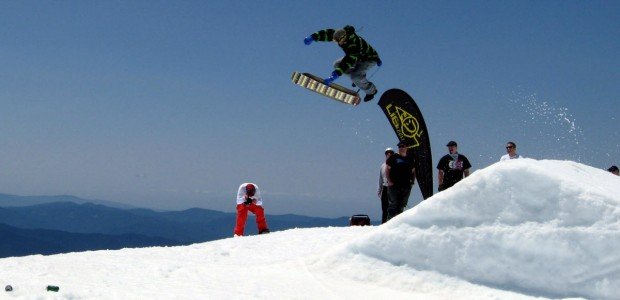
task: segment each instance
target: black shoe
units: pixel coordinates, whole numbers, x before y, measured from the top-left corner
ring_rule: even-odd
[[[265,234],[270,233],[269,229],[265,229],[263,230],[262,230],[258,233],[261,234]]]
[[[370,94],[366,94],[364,98],[364,102],[367,102],[372,100],[377,93],[377,91],[374,92],[376,93]]]

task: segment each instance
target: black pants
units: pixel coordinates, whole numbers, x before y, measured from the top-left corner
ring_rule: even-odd
[[[385,186],[382,187],[381,198],[382,220],[381,223],[382,224],[388,221],[388,207],[389,201],[388,188]]]
[[[403,212],[407,205],[411,190],[411,186],[406,186],[402,187],[388,187],[389,202],[388,207],[388,220],[394,217]]]
[[[457,183],[455,182],[448,182],[444,181],[443,184],[439,185],[438,187],[438,191],[440,192],[447,189],[451,187],[455,184]]]

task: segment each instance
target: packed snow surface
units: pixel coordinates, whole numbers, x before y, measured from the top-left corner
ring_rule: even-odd
[[[128,249],[0,259],[0,285],[12,285],[14,291],[1,293],[0,298],[30,299],[51,297],[60,299],[91,298],[154,299],[251,299],[481,299],[576,298],[601,299],[620,299],[620,178],[606,171],[569,161],[521,159],[498,163],[476,172],[453,187],[436,195],[380,226],[295,229],[265,235],[226,239],[181,247]],[[46,285],[60,286],[60,292],[46,292]]]

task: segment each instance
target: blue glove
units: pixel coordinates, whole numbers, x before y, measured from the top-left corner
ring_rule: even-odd
[[[311,36],[313,35],[310,35],[304,39],[304,44],[306,45],[310,45],[314,40],[315,39]]]
[[[381,67],[382,66],[382,62],[381,59],[378,59],[377,64],[378,67]]]
[[[334,81],[339,77],[338,73],[335,71],[334,70],[331,74],[331,76],[325,79],[324,80],[324,84],[328,86],[330,86],[333,82]]]

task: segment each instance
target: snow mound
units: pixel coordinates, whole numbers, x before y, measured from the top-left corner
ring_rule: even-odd
[[[463,279],[475,285],[539,297],[579,297],[603,299],[620,299],[620,196],[620,178],[605,171],[570,161],[562,161],[522,159],[498,163],[476,172],[450,189],[439,193],[367,234],[324,255],[318,263],[331,264],[333,271],[343,258],[364,257],[371,266],[391,264],[395,271],[428,276],[444,276],[446,281],[456,278]],[[406,285],[416,285],[414,281],[404,282],[385,277],[384,284],[399,285],[401,289],[408,289]],[[411,289],[421,290],[419,286]]]

